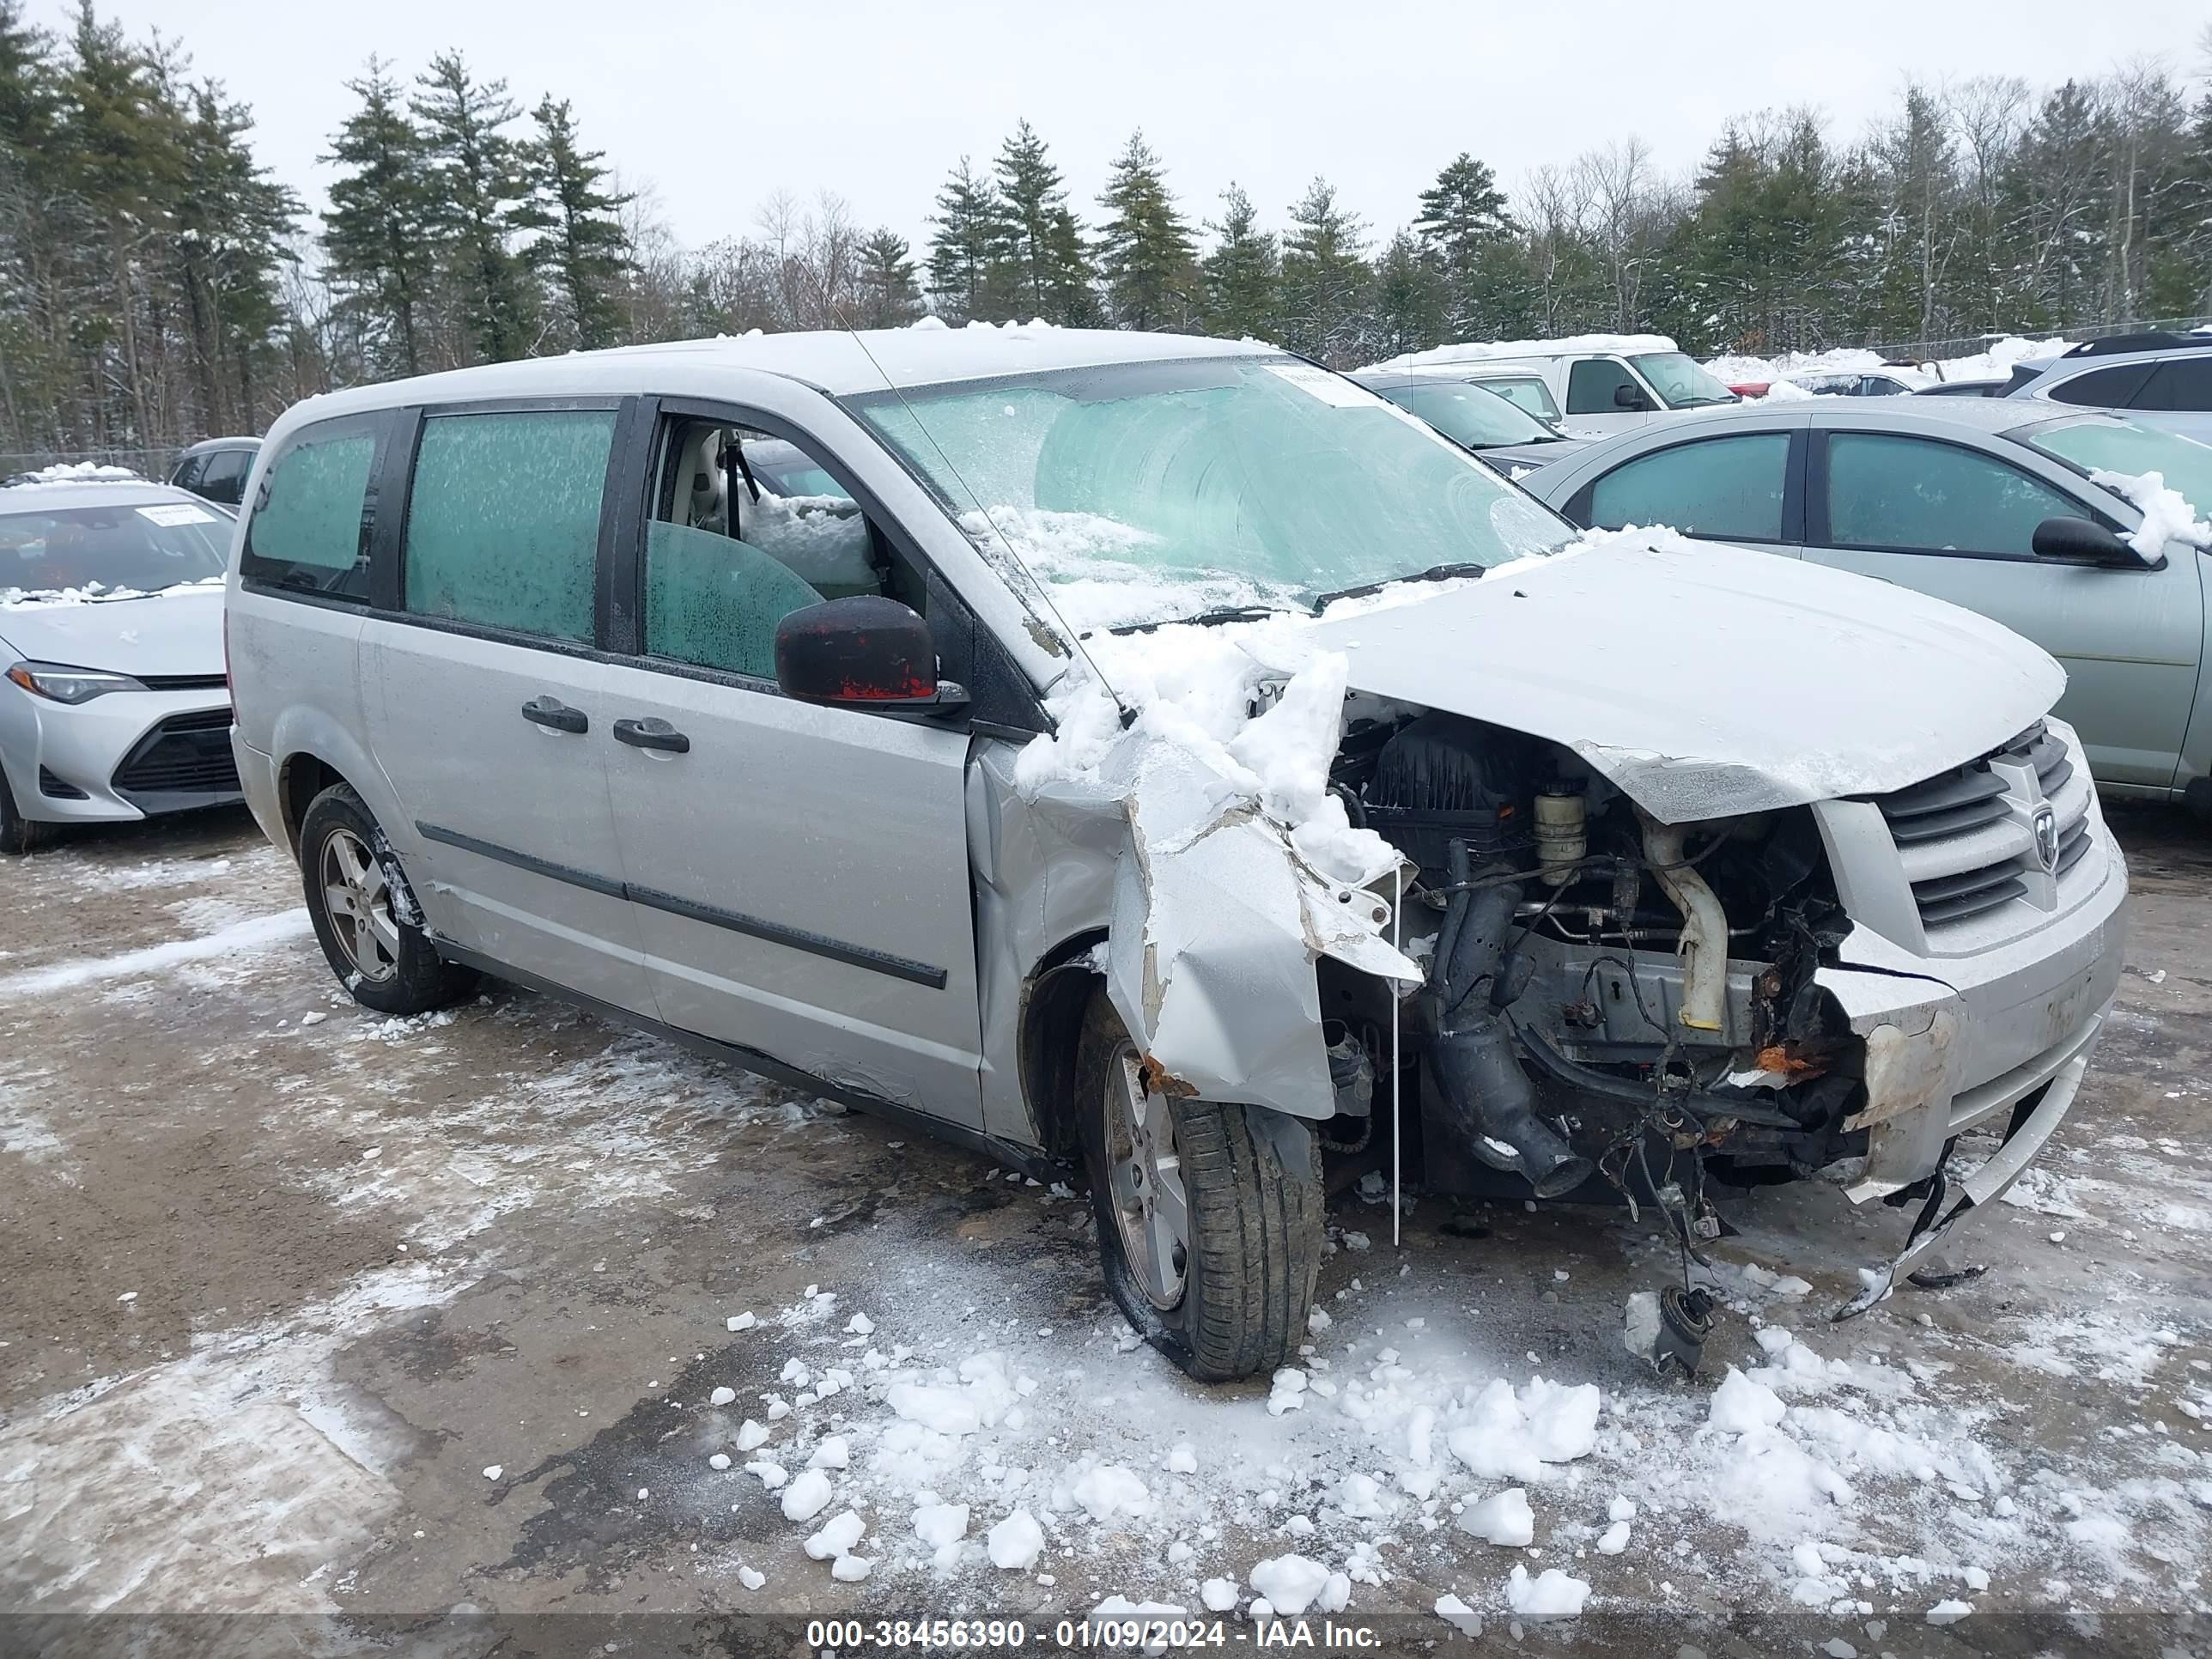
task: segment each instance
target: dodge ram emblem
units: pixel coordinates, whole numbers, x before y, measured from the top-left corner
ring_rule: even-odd
[[[2037,807],[2033,818],[2033,833],[2036,854],[2045,873],[2056,873],[2059,846],[2054,809],[2047,805]]]

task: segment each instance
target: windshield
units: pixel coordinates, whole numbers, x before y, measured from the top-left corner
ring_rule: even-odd
[[[1475,449],[1507,445],[1558,441],[1560,434],[1483,384],[1426,380],[1376,380],[1372,388],[1393,403],[1413,412],[1462,445]]]
[[[1670,407],[1680,408],[1738,402],[1739,398],[1713,375],[1682,352],[1667,352],[1635,355],[1630,360]]]
[[[1291,357],[1241,357],[1117,364],[980,383],[943,385],[852,399],[856,412],[925,479],[988,557],[1010,544],[1078,631],[1176,619],[1238,605],[1302,608],[1342,589],[1413,576],[1449,563],[1490,566],[1563,546],[1577,532],[1419,421],[1351,381]]]
[[[142,593],[223,575],[230,521],[212,508],[187,501],[157,500],[141,504],[9,511],[15,503],[0,500],[0,598],[75,590],[94,596],[109,592]]]
[[[2212,447],[2165,431],[2119,421],[2090,420],[2039,430],[2025,438],[2029,445],[2087,471],[2107,471],[2132,476],[2160,472],[2166,486],[2180,493],[2201,520],[2212,512]]]

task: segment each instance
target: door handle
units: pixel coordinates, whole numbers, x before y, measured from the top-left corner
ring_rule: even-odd
[[[617,720],[611,732],[617,741],[635,747],[678,754],[688,753],[690,744],[687,735],[677,730],[666,720],[655,717],[641,720],[629,719]]]
[[[521,714],[525,719],[542,726],[566,732],[581,734],[588,730],[588,716],[582,711],[565,705],[551,696],[540,696],[521,705]]]

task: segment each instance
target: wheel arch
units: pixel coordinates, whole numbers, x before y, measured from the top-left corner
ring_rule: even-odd
[[[1093,948],[1103,945],[1108,936],[1104,928],[1091,927],[1071,936],[1044,954],[1024,982],[1017,1048],[1023,1093],[1041,1144],[1054,1158],[1081,1158],[1074,1085],[1078,1046],[1091,994],[1104,976],[1087,960]]]

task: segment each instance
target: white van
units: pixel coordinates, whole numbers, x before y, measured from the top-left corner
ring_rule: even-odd
[[[1741,398],[1663,335],[1589,335],[1557,339],[1453,344],[1400,356],[1363,372],[1431,372],[1478,364],[1487,369],[1519,368],[1540,380],[1571,435],[1608,435],[1663,418],[1675,411],[1737,403]]]

